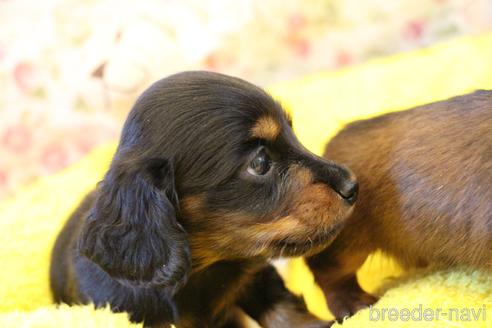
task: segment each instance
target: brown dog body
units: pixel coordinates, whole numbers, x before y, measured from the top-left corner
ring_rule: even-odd
[[[354,275],[370,253],[378,249],[394,257],[405,267],[417,267],[435,264],[448,266],[463,265],[492,270],[492,91],[479,91],[471,94],[401,112],[388,114],[373,119],[352,123],[341,132],[327,145],[325,156],[350,167],[360,181],[360,197],[353,214],[342,232],[328,249],[307,261],[326,297],[329,308],[340,319],[377,300],[360,288]]]

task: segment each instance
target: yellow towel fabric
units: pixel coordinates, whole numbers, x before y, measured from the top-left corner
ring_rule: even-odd
[[[321,153],[324,145],[345,123],[357,119],[406,108],[466,93],[479,88],[492,89],[492,33],[482,36],[459,39],[431,48],[378,60],[359,66],[336,72],[317,74],[298,80],[273,86],[270,90],[292,114],[296,132],[303,143],[316,153]],[[56,175],[42,179],[18,193],[16,197],[0,203],[0,327],[131,327],[124,314],[114,314],[106,309],[96,311],[92,306],[58,307],[52,304],[49,288],[48,268],[51,248],[62,225],[83,197],[101,179],[115,149],[115,143],[98,149],[75,165]],[[372,313],[366,309],[343,323],[342,327],[492,327],[492,277],[488,273],[463,269],[406,273],[403,278],[389,279],[401,275],[401,270],[389,259],[376,255],[369,260],[359,273],[363,287],[370,291],[379,290],[382,285],[386,292]],[[285,275],[291,289],[304,295],[311,310],[325,318],[329,317],[319,290],[314,286],[312,277],[300,259],[290,263]],[[426,310],[460,310],[461,320],[442,316],[439,320],[383,320],[380,315],[383,308],[419,312]],[[467,322],[466,309],[471,320]],[[473,318],[482,309],[477,319]],[[375,320],[378,310],[380,318]]]

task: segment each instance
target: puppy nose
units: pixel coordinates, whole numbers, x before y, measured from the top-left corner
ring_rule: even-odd
[[[359,189],[359,185],[356,178],[349,168],[343,165],[334,163],[321,158],[322,159],[317,158],[317,160],[310,163],[310,167],[315,175],[315,181],[322,182],[327,184],[346,201],[349,205],[353,205],[357,199]]]
[[[357,199],[359,189],[359,185],[357,181],[352,179],[347,179],[342,183],[340,187],[337,191],[350,205],[353,205]]]

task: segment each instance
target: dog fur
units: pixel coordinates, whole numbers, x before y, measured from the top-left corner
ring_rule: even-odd
[[[420,267],[429,265],[446,266],[464,265],[492,271],[492,91],[478,91],[471,94],[397,113],[392,113],[371,119],[352,123],[340,132],[326,147],[325,156],[349,166],[358,177],[360,184],[360,196],[353,213],[339,236],[325,251],[306,260],[325,295],[329,308],[339,320],[375,302],[377,298],[364,292],[358,284],[355,273],[373,251],[380,250],[394,257],[405,267]]]
[[[178,327],[243,327],[242,315],[247,314],[265,327],[328,327],[332,323],[319,320],[308,312],[302,299],[290,293],[268,260],[282,256],[299,256],[322,251],[342,228],[357,196],[357,183],[352,173],[346,168],[312,154],[301,145],[292,131],[290,119],[275,101],[261,89],[239,79],[211,72],[185,72],[168,77],[155,83],[138,99],[126,121],[117,151],[103,180],[74,213],[59,236],[53,251],[51,269],[51,285],[55,301],[72,304],[93,302],[98,306],[110,305],[113,311],[128,311],[131,321],[142,322],[147,326],[166,327],[173,323]]]

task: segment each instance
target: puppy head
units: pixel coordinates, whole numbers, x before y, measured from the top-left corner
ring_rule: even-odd
[[[292,130],[290,120],[278,104],[262,90],[242,80],[220,74],[207,72],[187,72],[168,77],[155,83],[138,100],[125,123],[119,147],[110,169],[100,187],[92,216],[87,222],[81,236],[80,250],[113,276],[132,280],[156,282],[173,285],[184,281],[190,262],[190,248],[194,266],[200,269],[218,260],[258,257],[298,256],[320,250],[330,242],[341,228],[354,203],[357,193],[357,184],[352,174],[347,169],[316,156],[305,149],[297,140]]]

